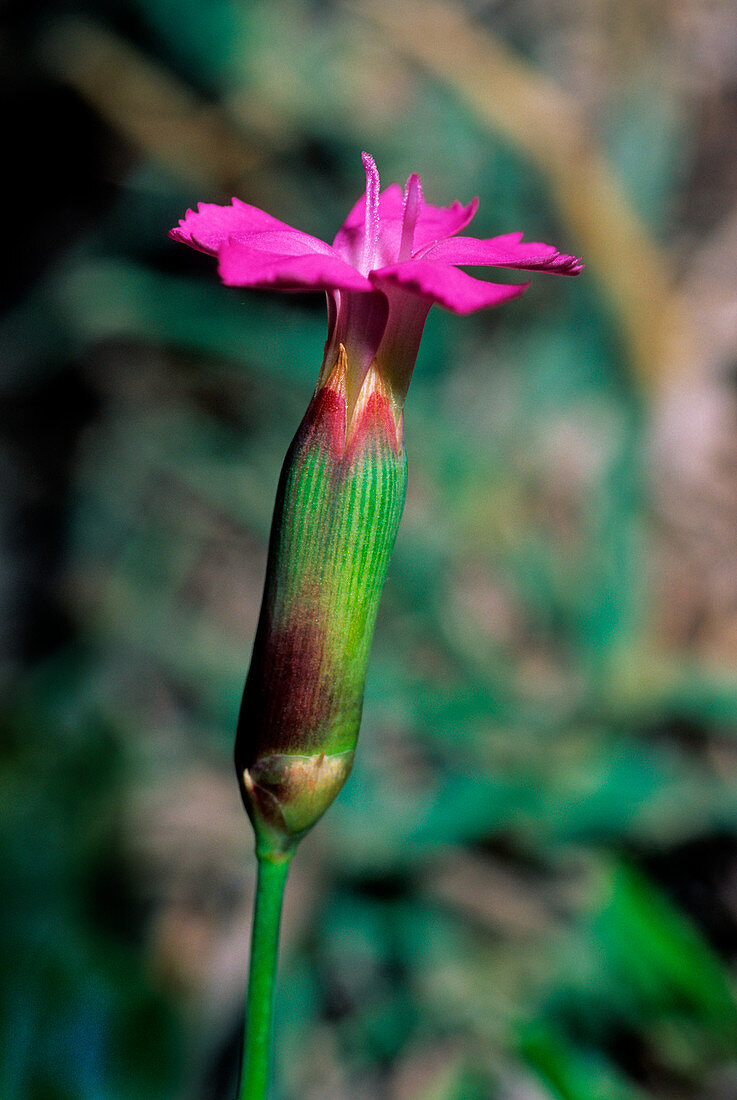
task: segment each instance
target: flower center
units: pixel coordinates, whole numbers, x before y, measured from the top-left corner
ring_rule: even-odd
[[[404,196],[404,207],[401,239],[397,262],[403,262],[411,258],[414,232],[422,200],[422,194],[421,183],[418,175],[413,173],[407,180]]]

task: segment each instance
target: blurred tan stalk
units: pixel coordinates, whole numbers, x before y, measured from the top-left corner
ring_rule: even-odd
[[[636,379],[649,392],[694,363],[690,327],[683,303],[674,290],[666,258],[627,201],[601,151],[597,147],[574,100],[482,27],[474,24],[457,5],[437,0],[359,0],[351,9],[381,30],[384,42],[452,87],[484,125],[505,137],[526,154],[549,182],[551,193],[573,237],[566,247],[581,252],[590,270],[597,276],[619,319]]]
[[[219,109],[204,103],[179,80],[143,55],[134,47],[101,25],[81,18],[66,18],[54,23],[42,41],[42,57],[47,67],[62,81],[72,86],[111,126],[152,159],[194,185],[229,194],[237,192],[242,179],[254,170],[261,158]]]

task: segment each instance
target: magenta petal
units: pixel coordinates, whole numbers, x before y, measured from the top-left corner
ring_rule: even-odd
[[[449,207],[436,207],[423,202],[415,228],[413,250],[415,254],[420,250],[435,242],[460,232],[468,225],[473,218],[478,207],[478,199],[474,198],[469,204],[465,205],[456,200]]]
[[[485,240],[468,237],[458,237],[439,241],[426,249],[421,258],[429,262],[439,261],[452,264],[502,266],[511,268],[543,271],[566,275],[576,275],[582,270],[583,264],[579,258],[560,253],[552,246],[538,242],[521,242],[522,234],[515,233]]]
[[[313,251],[307,254],[281,253],[266,251],[239,240],[229,240],[219,251],[219,274],[226,285],[260,288],[272,288],[288,290],[344,290],[373,291],[372,283],[338,256],[326,245],[327,253]]]
[[[505,285],[486,282],[474,278],[447,264],[421,259],[393,265],[371,273],[370,279],[380,289],[383,283],[400,287],[446,309],[459,314],[466,314],[501,303],[521,295],[530,283],[515,285]]]
[[[283,229],[269,229],[253,232],[232,234],[222,245],[239,244],[261,254],[275,258],[286,256],[298,256],[314,253],[335,256],[335,252],[326,242],[303,232],[288,227]]]
[[[295,233],[299,232],[258,208],[233,198],[231,206],[225,206],[209,203],[199,203],[196,211],[190,209],[175,228],[170,231],[169,236],[173,239],[210,254],[217,254],[219,248],[230,237],[265,230],[290,230]]]

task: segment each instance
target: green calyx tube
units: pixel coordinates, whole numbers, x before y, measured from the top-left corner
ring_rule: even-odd
[[[235,760],[241,794],[255,830],[258,854],[272,858],[285,857],[331,804],[350,773],[359,729],[367,665],[378,605],[403,508],[406,484],[402,418],[375,364],[370,367],[355,401],[348,403],[346,350],[340,345],[335,366],[315,394],[287,454],[281,476],[272,526],[265,589],[253,654],[238,721]]]

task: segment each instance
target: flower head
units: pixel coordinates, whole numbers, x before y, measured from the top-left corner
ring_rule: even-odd
[[[489,266],[572,275],[580,273],[582,262],[546,244],[522,242],[522,233],[512,233],[486,240],[457,235],[470,224],[479,202],[438,207],[425,202],[419,177],[411,174],[404,189],[393,183],[382,192],[374,158],[363,153],[367,189],[350,212],[331,245],[286,224],[259,209],[234,198],[230,207],[201,203],[196,211],[190,210],[169,236],[218,258],[220,276],[227,285],[290,291],[326,291],[328,299],[328,336],[320,382],[324,382],[335,364],[341,343],[347,353],[349,406],[354,406],[370,366],[375,363],[389,388],[397,414],[401,411],[413,369],[427,313],[433,303],[460,315],[499,304],[523,293],[529,283],[513,285],[484,281],[464,273],[458,266]]]
[[[428,311],[433,303],[457,313],[468,313],[518,296],[527,286],[483,282],[459,270],[458,265],[488,265],[571,274],[580,272],[581,262],[545,244],[523,243],[519,233],[486,240],[457,236],[473,218],[478,202],[438,207],[425,203],[418,176],[410,176],[403,192],[396,184],[381,192],[374,159],[363,153],[367,187],[330,246],[237,199],[225,207],[202,203],[171,231],[171,237],[218,257],[220,276],[229,285],[297,291],[325,290],[328,301],[328,334],[317,389],[286,457],[277,495],[261,615],[239,717],[235,758],[242,796],[255,827],[259,852],[285,855],[320,816],[339,791],[350,771],[359,727],[369,650],[379,599],[402,512],[406,480],[402,409]]]

